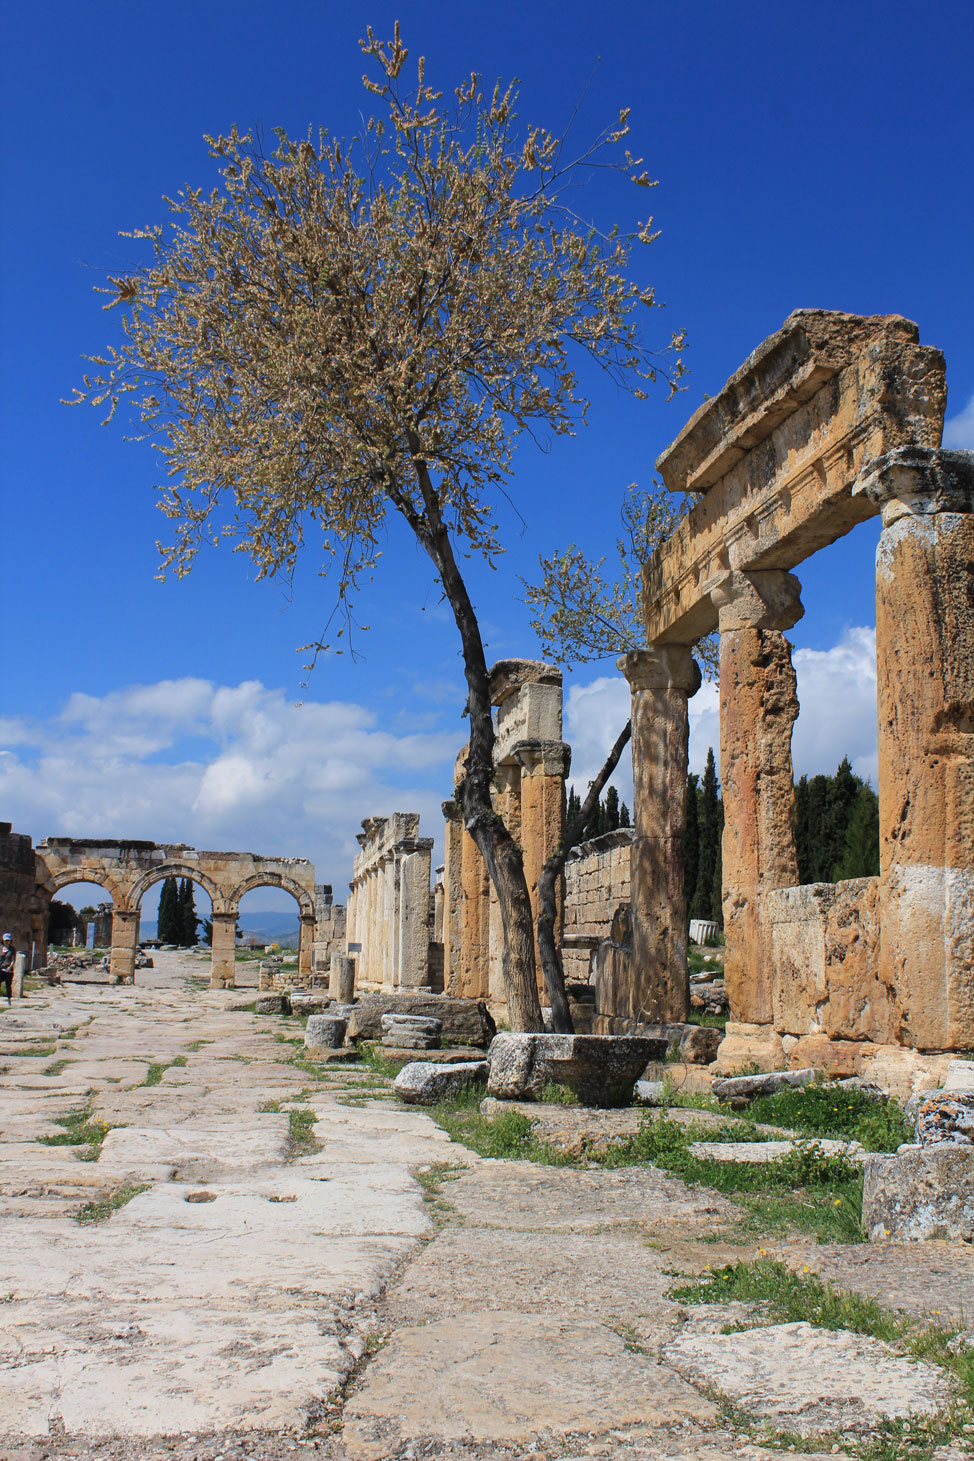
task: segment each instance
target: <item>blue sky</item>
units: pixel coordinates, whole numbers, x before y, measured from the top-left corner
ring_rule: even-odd
[[[661,343],[675,326],[689,331],[687,389],[667,404],[660,388],[642,405],[600,385],[585,432],[542,453],[529,444],[519,451],[512,494],[522,518],[501,515],[508,551],[497,571],[470,574],[492,657],[537,653],[517,577],[531,574],[538,554],[577,540],[596,556],[612,549],[624,485],[650,479],[654,459],[692,412],[796,306],[908,315],[948,357],[950,445],[974,447],[972,119],[969,66],[974,19],[970,3],[667,4],[495,3],[488,7],[330,3],[147,4],[39,2],[4,9],[2,22],[3,194],[2,262],[3,582],[0,816],[29,834],[127,835],[313,857],[321,880],[344,886],[362,816],[413,807],[433,833],[463,729],[456,641],[424,560],[394,524],[364,618],[371,626],[362,661],[325,660],[305,688],[299,647],[320,632],[332,603],[311,556],[289,586],[255,583],[247,560],[223,550],[204,553],[188,581],[157,583],[154,455],[88,410],[58,404],[80,378],[83,356],[115,338],[92,287],[133,253],[117,231],[163,218],[161,195],[214,178],[203,137],[237,125],[354,133],[367,102],[357,41],[368,24],[387,35],[398,12],[413,56],[426,53],[430,78],[450,88],[471,70],[521,81],[521,116],[561,129],[581,94],[580,136],[632,106],[632,144],[660,185],[651,195],[597,178],[582,203],[599,220],[631,224],[648,197],[661,236],[639,263],[667,308],[652,319]],[[875,525],[868,524],[800,569],[807,615],[794,629],[803,708],[794,750],[799,771],[831,770],[845,750],[868,775],[876,757],[870,649]],[[625,688],[611,664],[582,667],[569,680],[566,727],[580,777],[592,771],[625,710]],[[694,707],[694,758],[717,740],[715,697],[705,688]]]

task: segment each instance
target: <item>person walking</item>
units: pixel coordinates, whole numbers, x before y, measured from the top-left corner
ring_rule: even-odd
[[[12,936],[9,932],[3,934],[0,949],[0,983],[3,987],[6,995],[8,1006],[11,1006],[11,994],[14,969],[16,955],[13,944]]]

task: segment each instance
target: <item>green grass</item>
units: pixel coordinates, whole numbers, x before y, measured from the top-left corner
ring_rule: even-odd
[[[61,1133],[39,1136],[37,1142],[50,1146],[69,1146],[86,1148],[77,1154],[80,1160],[97,1161],[103,1141],[113,1126],[101,1120],[93,1120],[92,1108],[88,1106],[67,1113],[63,1116],[54,1119],[54,1124],[62,1128]]]
[[[27,1046],[23,1046],[5,1051],[4,1058],[13,1057],[49,1057],[55,1053],[57,1046],[57,1041]]]
[[[209,1039],[198,1039],[190,1044],[187,1048],[190,1053],[197,1053],[206,1046],[214,1042]]]
[[[456,1207],[442,1196],[442,1189],[445,1182],[454,1181],[469,1169],[463,1164],[435,1163],[423,1168],[415,1169],[412,1174],[424,1192],[424,1197],[437,1228],[443,1227],[445,1223],[456,1215]]]
[[[72,1058],[63,1058],[53,1062],[43,1070],[44,1076],[59,1076],[70,1064],[74,1063]]]
[[[686,1022],[709,1028],[725,1029],[729,1018],[729,1014],[713,1014],[690,1009]]]
[[[767,1163],[725,1162],[695,1156],[689,1149],[694,1140],[748,1140],[747,1129],[684,1127],[663,1117],[646,1117],[635,1135],[621,1137],[605,1150],[590,1149],[581,1156],[567,1153],[541,1139],[529,1118],[514,1110],[489,1119],[479,1113],[482,1092],[478,1086],[428,1111],[452,1139],[487,1157],[530,1161],[553,1166],[599,1166],[610,1169],[648,1164],[679,1177],[692,1186],[705,1186],[726,1196],[742,1210],[737,1224],[744,1234],[783,1235],[793,1231],[813,1234],[820,1242],[861,1242],[864,1236],[860,1224],[862,1179],[859,1169],[841,1157],[825,1156],[810,1142],[782,1158]]]
[[[358,1047],[359,1055],[365,1067],[380,1076],[392,1081],[406,1065],[417,1059],[419,1055],[411,1055],[395,1058],[389,1058],[383,1052],[378,1042],[362,1041]]]
[[[180,1055],[167,1062],[155,1062],[149,1064],[146,1077],[142,1083],[142,1087],[151,1087],[159,1085],[167,1069],[174,1068],[185,1068],[189,1062],[185,1055]]]
[[[888,1309],[869,1297],[838,1289],[811,1272],[799,1274],[778,1261],[765,1256],[752,1262],[729,1265],[670,1289],[668,1297],[681,1303],[700,1304],[742,1302],[757,1306],[754,1324],[806,1322],[816,1327],[850,1331],[880,1340],[913,1358],[940,1366],[957,1382],[957,1402],[938,1416],[881,1422],[874,1436],[844,1446],[863,1461],[927,1461],[937,1447],[969,1435],[974,1421],[974,1351],[966,1347],[953,1354],[948,1344],[960,1329],[931,1323]],[[777,1443],[794,1438],[778,1436]]]
[[[289,1118],[289,1131],[286,1160],[292,1161],[299,1157],[311,1154],[320,1150],[322,1145],[314,1138],[314,1128],[317,1118],[312,1110],[292,1110],[288,1112]]]
[[[147,1189],[150,1184],[130,1184],[116,1189],[105,1199],[86,1203],[73,1215],[79,1224],[88,1225],[104,1222],[136,1196]]]

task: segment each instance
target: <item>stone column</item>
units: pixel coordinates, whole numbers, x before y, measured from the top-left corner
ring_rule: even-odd
[[[113,910],[112,939],[110,954],[110,972],[113,979],[120,984],[134,984],[135,956],[138,940],[140,917],[138,910],[122,909],[116,906]]]
[[[464,828],[462,832],[462,882],[461,955],[457,994],[470,998],[487,998],[488,992],[489,876],[483,859],[472,837]]]
[[[459,806],[454,800],[441,803],[445,821],[444,834],[445,854],[443,880],[444,886],[443,946],[444,954],[444,994],[455,997],[459,992],[462,972],[462,914],[463,892],[462,857],[464,832]]]
[[[521,767],[520,792],[520,836],[525,874],[535,920],[538,913],[538,883],[545,863],[564,838],[566,809],[565,784],[571,761],[571,747],[562,741],[537,740],[517,743],[514,749]],[[564,901],[564,876],[558,888],[558,928],[556,936],[559,940]],[[547,1003],[544,979],[539,960],[538,965],[539,989],[545,996],[542,1002]]]
[[[315,938],[315,929],[316,925],[315,914],[299,914],[299,925],[298,976],[310,981],[312,976],[312,961]]]
[[[354,997],[355,969],[355,960],[343,955],[335,954],[331,956],[329,980],[329,996],[338,1003],[351,1003]]]
[[[503,820],[512,837],[519,842],[521,835],[521,772],[518,762],[505,762],[494,767],[492,797],[494,809]],[[488,956],[488,997],[497,1004],[506,1005],[507,993],[503,974],[504,952],[504,931],[499,901],[493,885],[488,878],[488,915],[487,934]]]
[[[24,993],[24,980],[27,968],[28,956],[23,950],[15,953],[15,959],[11,985],[11,998],[22,998]]]
[[[756,572],[726,571],[704,585],[718,611],[720,640],[720,748],[724,827],[721,851],[724,925],[726,944],[725,977],[732,1018],[738,1022],[769,1024],[773,1021],[773,972],[763,926],[762,901],[766,891],[799,883],[793,826],[794,795],[791,738],[799,707],[790,645],[782,632],[801,619],[800,584],[795,575],[775,570]]]
[[[612,1016],[640,1021],[685,1021],[689,1007],[687,960],[687,927],[683,882],[683,847],[689,726],[687,703],[701,683],[700,673],[687,646],[664,645],[626,653],[617,663],[631,685],[634,833],[631,856],[633,945],[628,991],[619,991],[627,1007],[613,1009]]]
[[[390,933],[397,941],[397,987],[404,989],[429,987],[430,882],[432,838],[416,838],[402,843],[398,871],[398,919]]]
[[[219,912],[214,908],[212,914],[212,932],[210,988],[235,988],[235,963],[237,910]]]
[[[894,994],[902,1042],[921,1049],[968,1049],[974,1046],[974,453],[905,447],[870,463],[855,489],[881,507],[883,527],[876,560],[880,837],[880,978]]]

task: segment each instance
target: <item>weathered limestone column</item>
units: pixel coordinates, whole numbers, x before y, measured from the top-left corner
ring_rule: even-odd
[[[140,917],[138,910],[122,909],[117,906],[113,909],[112,938],[110,954],[110,973],[119,984],[134,984],[135,956],[138,940]]]
[[[536,740],[519,742],[514,749],[521,767],[520,790],[520,838],[526,879],[535,920],[538,914],[538,883],[545,863],[564,838],[566,809],[565,785],[571,762],[571,747],[563,741]],[[564,876],[558,888],[558,936],[559,942],[564,900]],[[544,978],[539,959],[537,968],[539,989],[544,996],[542,1003],[547,1003]],[[538,959],[537,940],[534,951]]]
[[[413,989],[429,986],[430,898],[430,883],[432,838],[416,838],[401,843],[398,884],[399,901],[397,967],[397,988]]]
[[[338,1003],[351,1003],[354,997],[355,971],[355,961],[351,958],[337,953],[331,956],[329,978],[329,996]]]
[[[235,988],[235,963],[237,910],[219,912],[214,908],[212,915],[212,932],[210,988]]]
[[[632,753],[634,792],[634,836],[632,846],[632,901],[633,947],[627,1009],[616,1007],[615,1015],[637,1021],[685,1021],[688,1012],[687,933],[682,861],[689,729],[687,703],[701,683],[700,672],[687,646],[664,645],[626,653],[617,663],[632,688]]]
[[[313,955],[316,923],[315,914],[299,914],[299,926],[298,975],[302,978],[311,979],[312,975]]]
[[[27,968],[28,955],[23,951],[18,951],[15,955],[15,960],[11,983],[11,998],[22,998],[24,993],[24,980]]]
[[[854,489],[881,507],[883,527],[876,558],[880,837],[880,978],[894,992],[903,1042],[919,1049],[968,1049],[974,1046],[974,453],[903,447],[870,463]]]
[[[494,766],[492,800],[495,810],[501,817],[514,840],[520,842],[521,834],[521,767],[515,760]],[[503,973],[504,957],[504,933],[500,905],[493,884],[488,882],[488,996],[494,1003],[505,1004],[507,996]]]
[[[444,889],[443,943],[444,959],[444,994],[455,997],[459,993],[462,967],[462,922],[463,888],[462,860],[464,831],[459,807],[454,800],[442,802],[442,809],[445,821],[444,834],[445,853],[443,879]]]
[[[486,998],[488,994],[489,877],[485,863],[472,837],[464,828],[462,832],[462,884],[461,957],[458,978],[458,995],[470,998]]]
[[[740,1023],[771,1024],[773,974],[762,921],[762,900],[766,891],[799,883],[793,826],[794,795],[791,738],[799,707],[790,645],[782,632],[801,619],[800,583],[793,574],[775,571],[725,572],[705,584],[719,615],[720,651],[720,748],[724,822],[722,846],[723,913],[726,944],[725,977],[732,1018]]]

